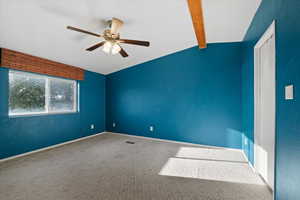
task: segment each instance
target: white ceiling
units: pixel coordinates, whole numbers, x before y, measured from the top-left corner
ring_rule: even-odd
[[[186,0],[90,0],[19,0],[0,0],[0,46],[3,47],[60,62],[76,66],[99,73],[106,74],[122,69],[197,45],[187,5]],[[241,41],[259,5],[262,0],[203,0],[205,22],[207,39],[208,43]],[[130,56],[124,59],[120,55],[108,56],[99,49],[92,52],[84,51],[88,47],[99,42],[99,38],[67,30],[65,26],[70,25],[101,34],[105,27],[104,22],[113,16],[121,19],[126,23],[121,31],[121,37],[128,39],[147,40],[151,42],[150,48],[126,45],[122,45]]]

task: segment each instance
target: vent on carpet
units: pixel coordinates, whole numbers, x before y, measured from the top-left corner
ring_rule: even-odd
[[[126,141],[127,144],[135,144],[135,142],[130,141]]]

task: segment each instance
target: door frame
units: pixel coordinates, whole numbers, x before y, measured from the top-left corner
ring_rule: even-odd
[[[275,42],[274,47],[274,62],[273,60],[275,73],[274,72],[275,83],[274,87],[275,95],[274,94],[275,101],[275,105],[274,110],[275,108],[274,120],[275,124],[274,125],[274,148],[273,153],[274,151],[274,159],[273,157],[274,164],[274,168],[273,170],[274,174],[273,193],[273,197],[274,199],[275,189],[275,175],[276,153],[275,148],[276,150],[276,47],[275,22],[276,24],[275,19],[263,35],[256,44],[254,48],[254,168],[258,174],[256,160],[258,148],[255,141],[257,141],[258,137],[258,123],[260,120],[260,109],[258,105],[261,105],[259,104],[260,98],[260,90],[259,83],[261,75],[260,70],[259,70],[261,66],[260,61],[260,49],[264,44],[264,43],[272,37],[274,37]],[[270,189],[272,188],[268,185]]]

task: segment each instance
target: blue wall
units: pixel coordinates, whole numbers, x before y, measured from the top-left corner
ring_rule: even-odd
[[[263,0],[261,5],[254,18],[245,37],[245,43],[242,72],[243,80],[243,130],[246,137],[253,141],[253,75],[253,46],[271,23],[274,18],[276,21],[276,97],[276,186],[276,200],[296,200],[300,199],[300,194],[299,190],[300,186],[300,116],[300,102],[297,98],[300,93],[300,59],[299,55],[300,45],[300,0]],[[284,87],[290,84],[294,84],[295,90],[295,99],[290,101],[284,100]],[[243,147],[248,154],[249,158],[253,163],[253,145]]]
[[[8,115],[8,69],[0,67],[0,159],[8,157],[64,142],[78,138],[102,132],[105,130],[105,77],[99,74],[86,71],[85,74],[85,80],[80,82],[80,112],[75,114],[63,114],[25,117],[9,118]],[[90,130],[90,124],[95,124],[95,130]]]
[[[197,143],[201,144],[237,148],[241,148],[241,63],[241,43],[221,43],[219,44],[210,44],[206,50],[200,50],[196,47],[185,50],[154,60],[108,75],[106,92],[107,102],[107,130],[111,131],[150,137]],[[149,125],[154,125],[154,132],[149,131]],[[114,128],[111,126],[114,121],[118,125]]]

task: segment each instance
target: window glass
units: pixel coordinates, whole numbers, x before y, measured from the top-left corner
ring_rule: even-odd
[[[54,78],[46,76],[32,74],[32,73],[21,72],[10,70],[9,75],[9,115],[44,114],[71,112],[77,112],[77,82],[73,80],[69,80],[58,78]]]
[[[49,83],[50,91],[49,111],[54,111],[59,112],[66,111],[70,111],[75,109],[75,94],[74,89],[75,91],[75,86],[74,82],[70,81],[61,80],[57,79],[52,79],[54,80],[50,80],[50,85]]]
[[[22,74],[14,73],[10,73],[9,80],[9,109],[10,113],[16,113],[39,112],[45,112],[45,85],[46,81],[43,79],[35,77]]]

